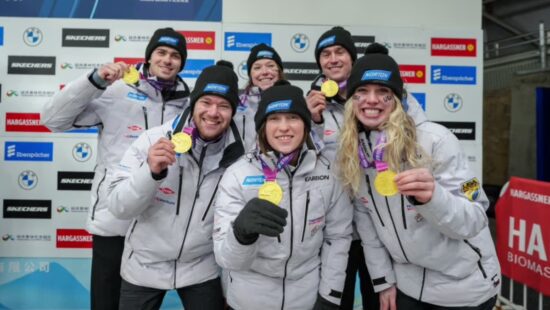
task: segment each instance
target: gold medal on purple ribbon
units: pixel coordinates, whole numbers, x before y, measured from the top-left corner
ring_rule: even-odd
[[[192,146],[192,139],[191,135],[185,132],[178,132],[172,136],[171,140],[175,147],[174,149],[176,153],[185,153],[189,151]]]
[[[321,91],[327,98],[331,98],[337,95],[339,91],[339,87],[337,83],[333,80],[327,80],[323,82],[321,86]]]
[[[139,73],[137,69],[135,67],[131,66],[124,74],[122,80],[127,84],[133,85],[137,83],[139,80]]]
[[[269,201],[274,204],[278,206],[281,201],[283,196],[283,191],[280,185],[275,181],[266,181],[259,189],[258,194],[258,198],[263,199]]]
[[[380,195],[385,196],[392,196],[398,193],[397,186],[395,182],[396,173],[390,169],[379,172],[377,175],[374,182],[374,186],[376,190]]]

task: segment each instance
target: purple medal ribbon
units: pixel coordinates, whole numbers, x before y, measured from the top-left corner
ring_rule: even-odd
[[[385,133],[381,133],[377,140],[377,148],[376,146],[373,152],[373,157],[375,165],[377,172],[382,172],[386,170],[388,170],[388,166],[386,162],[383,160],[384,154],[384,148],[378,146],[386,143],[386,138]]]
[[[263,172],[265,177],[266,177],[266,181],[273,181],[276,179],[277,173],[289,165],[295,158],[298,153],[298,150],[286,155],[285,155],[279,159],[276,165],[275,169],[271,169],[264,160],[260,157]]]

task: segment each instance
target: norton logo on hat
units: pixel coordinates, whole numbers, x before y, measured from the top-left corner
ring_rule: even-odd
[[[336,36],[334,35],[329,37],[328,37],[320,42],[319,41],[318,48],[319,49],[320,49],[330,45],[333,45],[336,39]]]
[[[266,109],[266,113],[269,113],[277,111],[284,111],[289,110],[292,105],[292,100],[288,99],[290,100],[282,100],[273,102],[268,105]]]
[[[257,55],[257,58],[273,58],[273,52],[269,51],[259,51]]]
[[[391,71],[381,70],[368,70],[366,71],[365,71],[361,79],[363,81],[375,80],[384,81],[388,81],[391,77],[392,72]]]
[[[213,83],[210,83],[206,85],[203,91],[204,92],[212,92],[222,94],[227,94],[229,87],[225,85]]]
[[[162,36],[158,39],[158,43],[163,43],[175,46],[177,46],[179,42],[179,39],[167,36]]]

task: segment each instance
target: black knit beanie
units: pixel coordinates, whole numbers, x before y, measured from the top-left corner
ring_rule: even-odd
[[[357,58],[357,51],[353,40],[351,35],[349,31],[340,26],[336,26],[321,35],[316,44],[315,52],[315,56],[318,67],[321,68],[319,60],[321,52],[325,48],[336,45],[340,45],[346,49],[350,55],[353,63]]]
[[[247,73],[250,78],[250,73],[252,66],[257,60],[262,59],[270,59],[276,62],[282,71],[283,67],[282,61],[279,55],[275,49],[263,43],[259,43],[261,44],[256,45],[252,48],[247,61]]]
[[[232,114],[235,114],[237,105],[239,101],[238,94],[238,78],[232,69],[227,63],[226,61],[218,61],[217,65],[210,66],[204,69],[203,70],[197,79],[193,90],[190,95],[190,104],[193,111],[196,102],[199,98],[205,95],[214,95],[222,97],[226,99],[230,102],[232,109]]]
[[[153,52],[157,47],[161,46],[165,46],[173,48],[178,51],[181,56],[181,61],[180,72],[184,67],[187,56],[186,39],[181,33],[177,32],[172,28],[160,28],[155,31],[148,44],[146,48],[145,55],[145,62],[148,63]]]
[[[262,125],[266,120],[268,115],[275,113],[291,113],[296,114],[302,118],[306,127],[310,131],[311,121],[311,114],[307,106],[302,89],[296,86],[291,85],[286,80],[282,80],[275,83],[275,85],[264,91],[260,100],[256,114],[254,119],[257,133],[259,131]]]
[[[399,67],[395,60],[390,56],[388,54],[388,49],[379,43],[372,43],[367,48],[364,56],[358,59],[353,66],[350,76],[347,83],[347,97],[350,98],[358,87],[367,84],[379,84],[389,87],[396,94],[398,98],[403,99],[403,81],[400,75]]]

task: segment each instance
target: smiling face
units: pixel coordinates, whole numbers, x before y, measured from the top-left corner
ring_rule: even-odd
[[[391,113],[394,109],[396,103],[394,94],[390,88],[376,84],[367,84],[357,88],[351,98],[353,105],[354,114],[358,120],[362,123],[365,128],[372,130],[377,130],[388,120]]]
[[[259,87],[262,91],[272,86],[277,81],[281,78],[280,71],[278,66],[276,62],[270,59],[259,59],[252,64],[250,71],[250,78],[253,85]]]
[[[323,73],[327,78],[335,81],[339,83],[347,80],[351,72],[352,66],[352,59],[348,51],[343,47],[339,45],[335,45],[326,48],[321,51],[319,59],[319,63],[321,67]]]
[[[179,72],[182,61],[181,56],[176,49],[165,46],[158,46],[153,52],[149,60],[149,71],[150,75],[155,76],[159,79],[164,80],[174,80]]]
[[[303,143],[305,132],[305,125],[301,117],[293,113],[274,113],[267,116],[265,127],[265,133],[267,142],[272,149],[284,155],[291,153],[300,147]]]
[[[201,138],[207,141],[218,138],[229,126],[232,116],[232,108],[230,102],[224,98],[214,95],[204,95],[196,101],[193,111],[193,121],[195,124]]]

